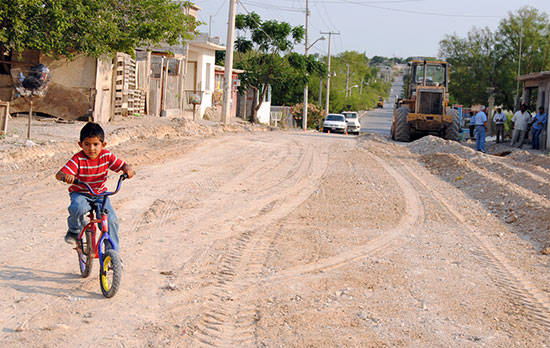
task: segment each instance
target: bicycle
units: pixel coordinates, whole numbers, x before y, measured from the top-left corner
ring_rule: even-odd
[[[88,184],[77,179],[74,180],[74,184],[86,186],[91,195],[97,197],[102,197],[101,201],[92,204],[92,208],[88,214],[89,222],[84,226],[77,239],[75,250],[77,251],[81,276],[85,278],[89,276],[91,272],[93,263],[93,259],[99,259],[100,267],[99,275],[100,285],[103,295],[107,298],[113,297],[117,292],[120,285],[122,269],[122,264],[118,251],[109,234],[108,227],[108,215],[104,207],[107,197],[115,194],[119,192],[122,181],[128,178],[128,174],[123,174],[119,178],[115,192],[105,192],[97,194]],[[97,236],[98,228],[101,233]]]

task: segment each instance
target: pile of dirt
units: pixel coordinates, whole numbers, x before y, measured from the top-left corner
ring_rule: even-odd
[[[430,172],[439,176],[484,205],[489,213],[501,219],[517,232],[533,241],[538,248],[542,249],[550,244],[550,237],[547,232],[550,228],[550,217],[547,213],[550,209],[550,160],[547,156],[525,151],[512,151],[510,155],[503,157],[494,156],[477,152],[470,148],[453,141],[449,141],[431,136],[427,136],[407,145],[411,152],[419,155],[419,158]]]
[[[471,157],[476,156],[476,151],[455,141],[446,140],[439,137],[429,135],[421,138],[407,145],[410,151],[415,154],[424,155],[439,153],[454,154],[463,157]]]

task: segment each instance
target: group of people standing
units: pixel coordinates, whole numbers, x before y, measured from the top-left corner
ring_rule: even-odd
[[[528,112],[526,104],[522,104],[519,110],[512,116],[513,128],[512,138],[510,146],[514,147],[521,148],[531,125],[532,131],[532,149],[540,149],[540,135],[546,124],[548,119],[547,115],[544,111],[544,107],[539,107],[537,115],[533,116]],[[485,152],[485,142],[486,132],[488,128],[487,123],[488,119],[485,113],[485,106],[481,105],[479,113],[475,114],[470,111],[470,137],[476,136],[476,151]],[[497,108],[497,111],[493,117],[493,121],[496,127],[496,143],[503,143],[504,135],[504,125],[507,119],[501,108]]]

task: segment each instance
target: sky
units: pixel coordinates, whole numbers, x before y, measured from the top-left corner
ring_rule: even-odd
[[[456,34],[464,38],[472,27],[488,27],[494,32],[500,21],[524,6],[530,6],[550,15],[550,0],[515,1],[511,0],[384,0],[309,0],[309,44],[322,36],[320,32],[333,32],[341,34],[332,36],[331,45],[331,56],[346,51],[358,51],[372,57],[376,55],[389,57],[430,56],[438,57],[439,43],[446,34]],[[306,0],[238,0],[237,13],[257,12],[263,20],[287,21],[292,26],[305,25],[305,16]],[[200,7],[199,19],[206,24],[199,26],[199,31],[208,33],[210,24],[211,37],[219,36],[223,45],[227,40],[227,28],[229,5],[229,0],[194,0],[195,4]],[[319,41],[310,49],[309,54],[327,55],[328,50],[328,39]],[[294,47],[296,52],[304,53],[303,42]]]

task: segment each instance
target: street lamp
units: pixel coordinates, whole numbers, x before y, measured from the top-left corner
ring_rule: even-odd
[[[307,80],[305,86],[304,90],[303,117],[302,124],[303,122],[303,130],[305,131],[307,128],[307,124],[308,104],[308,85]],[[325,36],[321,36],[321,37],[315,40],[312,44],[308,46],[307,44],[307,40],[306,38],[305,52],[305,56],[307,60],[307,58],[309,49],[316,43],[321,40],[325,40],[326,38]]]
[[[354,88],[359,87],[359,85],[355,84],[357,85],[354,85],[350,87],[345,89],[346,95],[346,97],[351,96],[351,89]]]
[[[309,46],[307,49],[308,50],[314,46],[316,42],[317,43],[318,41],[322,41],[327,39],[326,38],[325,36],[322,36],[317,39],[310,45]]]

